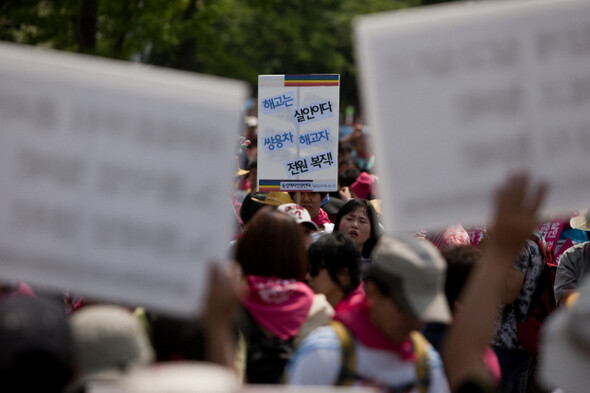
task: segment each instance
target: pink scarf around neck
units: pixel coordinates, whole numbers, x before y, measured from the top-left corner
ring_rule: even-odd
[[[312,220],[320,229],[323,228],[324,224],[328,224],[331,223],[331,222],[328,215],[324,210],[320,208],[318,213]]]
[[[243,300],[243,304],[254,319],[261,327],[283,340],[296,336],[304,323],[311,308],[313,300],[313,291],[306,285],[293,279],[283,279],[275,277],[266,277],[250,275],[246,277],[249,290],[248,296]]]
[[[344,324],[355,337],[365,346],[374,349],[385,350],[397,353],[403,361],[411,361],[415,360],[412,342],[409,337],[399,344],[395,344],[388,339],[375,327],[370,319],[369,309],[366,300],[356,308],[345,310],[336,314],[334,319]]]

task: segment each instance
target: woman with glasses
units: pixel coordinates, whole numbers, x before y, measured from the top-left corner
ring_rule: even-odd
[[[361,262],[359,248],[349,236],[341,232],[337,232],[323,236],[311,245],[308,252],[309,260],[309,269],[306,278],[309,285],[316,294],[324,294],[336,312],[342,311],[362,302],[364,298],[364,292],[361,282],[360,266]]]

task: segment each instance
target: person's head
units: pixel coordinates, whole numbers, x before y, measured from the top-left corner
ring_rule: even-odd
[[[246,148],[246,152],[248,159],[250,162],[257,159],[257,144],[256,129],[254,129],[254,135],[253,137],[249,137],[250,142]]]
[[[375,181],[375,177],[366,172],[361,172],[353,184],[349,187],[354,197],[365,199],[375,199],[374,191],[373,190]]]
[[[289,194],[294,202],[297,203],[307,209],[312,219],[317,216],[321,207],[321,203],[328,193],[325,192],[290,192]]]
[[[257,195],[264,194],[262,198],[253,197],[254,201],[265,205],[277,207],[284,204],[293,203],[293,201],[290,196],[289,192],[271,192],[267,193],[257,193]]]
[[[286,214],[270,207],[263,207],[251,220],[237,243],[236,252],[236,259],[241,266],[245,275],[252,275],[290,279],[303,280],[305,276],[307,267],[307,258],[304,240],[304,234],[302,228],[293,218]]]
[[[206,356],[205,345],[206,335],[202,321],[195,318],[185,319],[164,315],[157,315],[153,318],[152,327],[152,344],[155,352],[156,360],[160,362],[185,360],[206,361]]]
[[[376,213],[370,202],[362,199],[354,198],[347,202],[340,210],[336,216],[334,231],[338,232],[342,232],[350,236],[360,249],[364,257],[369,257],[373,248],[377,241],[379,236],[379,225]]]
[[[480,250],[469,244],[462,244],[449,247],[443,250],[442,254],[447,264],[447,271],[445,285],[445,293],[450,309],[454,313],[461,292],[466,283],[470,273],[480,260],[481,254]]]
[[[580,230],[585,231],[590,231],[590,209],[582,209],[578,215],[571,217],[569,223],[571,228]]]
[[[355,127],[355,129],[350,135],[350,140],[349,138],[350,143],[355,151],[360,155],[368,153],[369,149],[369,141],[368,143],[369,136],[363,132],[362,126],[359,128]]]
[[[61,392],[74,375],[75,363],[71,332],[67,323],[64,307],[58,302],[40,298],[21,296],[14,296],[8,298],[0,303],[0,380],[3,387],[8,391],[35,392]]]
[[[257,136],[258,118],[255,116],[247,116],[245,119],[245,135],[247,139],[253,142],[257,141]]]
[[[360,174],[360,166],[358,162],[354,157],[351,156],[349,157],[339,159],[338,166],[338,171],[339,175],[344,174],[349,171],[359,171]]]
[[[251,191],[257,191],[258,187],[257,186],[257,160],[254,160],[249,163],[247,168],[249,172],[248,173],[248,179],[250,186]]]
[[[245,226],[260,209],[266,205],[262,203],[266,199],[267,195],[266,193],[258,192],[252,192],[248,193],[244,199],[240,208],[240,217],[244,225]]]
[[[361,173],[359,169],[357,168],[352,168],[354,169],[349,169],[339,173],[338,178],[339,186],[342,187],[349,187],[353,184],[354,184],[358,177]]]
[[[307,250],[312,242],[312,234],[319,229],[317,225],[312,221],[309,213],[306,209],[301,206],[294,203],[289,203],[278,206],[277,210],[285,213],[289,215],[294,218],[297,223],[301,226],[305,235],[305,247]]]
[[[343,141],[339,141],[338,144],[338,157],[341,159],[346,159],[352,157],[353,148],[351,144],[349,142]]]
[[[306,277],[308,283],[314,292],[324,294],[330,303],[335,306],[342,297],[347,295],[355,289],[359,285],[361,280],[360,273],[360,253],[358,248],[349,236],[340,232],[336,232],[321,237],[311,245],[308,252],[309,258],[309,269]]]
[[[95,304],[82,307],[70,316],[69,321],[73,336],[77,364],[79,371],[73,386],[80,388],[92,381],[113,381],[120,378],[131,369],[148,365],[154,360],[154,352],[147,333],[138,318],[128,309],[113,304]]]
[[[411,330],[418,329],[423,322],[450,322],[450,313],[444,293],[444,285],[446,265],[439,251],[430,243],[421,239],[407,238],[401,239],[384,236],[380,240],[375,250],[373,263],[364,270],[365,278],[365,289],[370,309],[370,317],[373,324],[393,342],[400,342],[407,338]]]

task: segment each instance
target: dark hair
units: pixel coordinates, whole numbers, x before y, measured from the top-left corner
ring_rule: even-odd
[[[296,203],[295,197],[296,191],[290,191],[288,193],[292,200]],[[320,194],[322,201],[328,194],[328,192],[317,192]]]
[[[257,161],[258,160],[254,159],[248,163],[247,170],[250,170],[257,169]]]
[[[348,142],[339,141],[338,144],[338,149],[339,155],[342,153],[351,153],[353,150],[353,146]]]
[[[475,247],[469,244],[462,244],[449,247],[443,250],[442,254],[447,263],[447,269],[445,285],[445,294],[451,310],[454,313],[454,305],[462,290],[472,270],[480,260],[481,252]]]
[[[361,262],[359,249],[352,239],[344,233],[336,232],[321,237],[311,245],[308,251],[310,271],[315,270],[319,267],[325,267],[334,283],[338,285],[345,295],[347,295],[359,286],[361,280],[360,265]],[[343,269],[347,269],[350,277],[350,285],[345,285],[338,280],[338,274]]]
[[[72,379],[75,365],[73,340],[70,328],[67,322],[63,303],[48,299],[23,296],[12,296],[0,303],[0,379],[4,387],[15,387],[14,391],[59,393]]]
[[[353,198],[346,203],[339,211],[336,216],[334,224],[335,224],[334,229],[335,232],[339,231],[340,223],[343,217],[358,208],[362,208],[365,210],[371,226],[370,238],[364,243],[362,250],[362,256],[365,258],[369,258],[372,251],[380,236],[379,223],[376,212],[371,204],[368,200],[357,198]]]
[[[241,266],[245,275],[254,275],[290,279],[303,280],[307,270],[307,256],[304,243],[305,236],[302,227],[289,215],[267,206],[258,211],[249,223],[242,235],[237,242],[236,259]]]
[[[190,360],[203,361],[207,360],[207,346],[208,334],[203,318],[194,316],[183,318],[168,315],[148,313],[151,330],[151,342],[158,361]],[[234,344],[237,345],[238,337],[238,332],[236,326],[232,325],[232,330],[233,336],[227,339],[235,340]]]
[[[354,184],[358,177],[361,173],[360,170],[356,169],[350,169],[343,172],[338,175],[339,187],[345,187],[343,186],[349,187],[353,184]]]
[[[255,198],[263,201],[267,198],[267,193],[259,192],[252,192],[248,193],[244,199],[240,208],[240,217],[244,225],[246,225],[258,211],[266,205],[255,201],[251,198]]]

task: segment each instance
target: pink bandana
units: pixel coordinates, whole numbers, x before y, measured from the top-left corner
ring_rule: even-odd
[[[267,277],[248,275],[246,279],[250,290],[248,296],[242,302],[257,323],[282,340],[286,340],[296,335],[305,321],[312,305],[313,299],[313,291],[305,284],[292,279],[283,279],[275,277]]]
[[[344,324],[350,331],[361,343],[367,347],[375,349],[391,351],[397,353],[403,361],[415,361],[412,342],[409,337],[400,344],[394,344],[383,335],[371,322],[369,314],[369,309],[366,300],[356,308],[343,311],[336,314],[334,319]]]
[[[501,380],[501,371],[498,359],[494,351],[489,347],[486,347],[484,352],[483,359],[485,365],[487,369],[490,373],[495,384],[498,386]]]
[[[365,300],[365,296],[364,285],[362,282],[358,287],[346,296],[342,298],[334,308],[335,313],[338,313],[355,308],[363,304]]]
[[[327,213],[321,208],[320,208],[318,213],[312,220],[319,228],[323,228],[324,224],[328,224],[331,223],[331,222]]]

